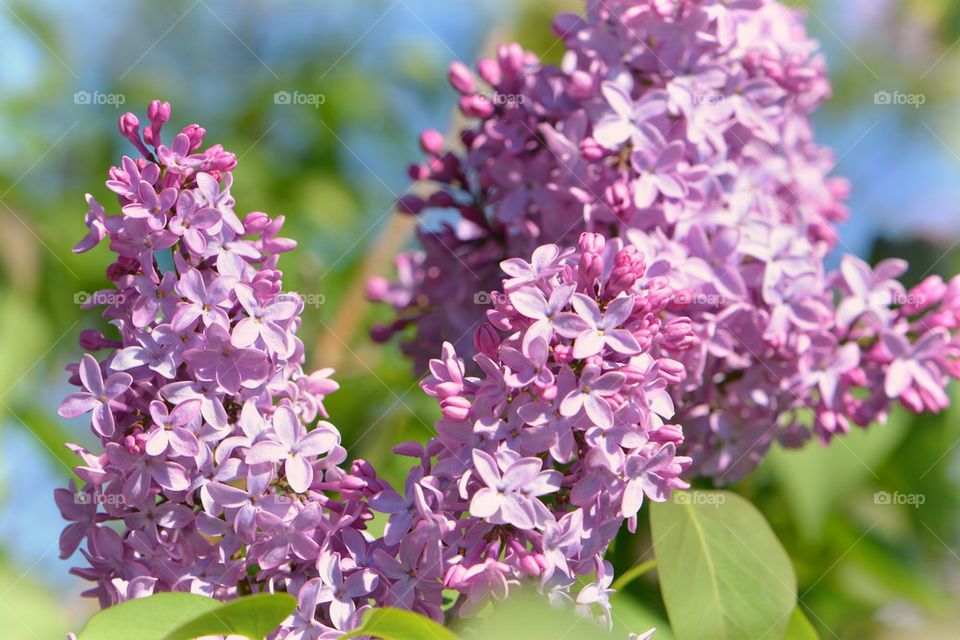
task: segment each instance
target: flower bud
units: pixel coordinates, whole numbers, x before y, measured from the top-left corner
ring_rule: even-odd
[[[456,61],[450,65],[448,73],[448,80],[455,90],[464,95],[471,94],[475,91],[476,86],[471,72],[462,62]]]

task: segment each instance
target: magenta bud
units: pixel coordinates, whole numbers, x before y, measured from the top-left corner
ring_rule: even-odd
[[[483,80],[492,86],[498,86],[502,81],[502,73],[499,65],[495,60],[488,58],[484,58],[479,61],[477,66],[479,74]]]
[[[588,73],[582,70],[576,70],[571,74],[568,89],[569,95],[578,98],[585,98],[591,95],[594,90],[594,77]]]
[[[119,128],[120,132],[124,137],[133,141],[137,138],[139,138],[139,120],[133,113],[128,112],[119,117]]]
[[[541,568],[539,564],[536,560],[533,554],[524,554],[520,560],[520,567],[522,572],[530,576],[535,576],[540,574]]]
[[[418,181],[426,179],[429,175],[429,168],[424,164],[412,164],[408,166],[407,175],[414,181]]]
[[[84,350],[91,351],[95,351],[104,347],[104,337],[102,333],[93,329],[88,329],[80,332],[79,339],[79,344]]]
[[[189,148],[191,152],[199,149],[202,144],[205,134],[205,129],[197,124],[194,123],[186,126],[182,131],[190,140],[190,146]]]
[[[428,129],[421,133],[419,141],[421,147],[424,152],[431,155],[438,155],[442,152],[444,144],[444,139],[442,134],[438,131],[434,129]]]
[[[580,151],[585,160],[592,161],[600,160],[607,155],[608,151],[600,145],[591,137],[582,139],[579,145]]]
[[[495,359],[499,347],[501,342],[500,336],[496,329],[489,323],[483,323],[475,332],[473,338],[474,346],[477,351]]]
[[[246,233],[251,234],[260,233],[270,225],[271,221],[267,213],[258,211],[254,211],[247,214],[244,218],[243,223]]]
[[[470,401],[463,397],[459,396],[452,396],[444,399],[440,402],[442,415],[449,420],[459,422],[464,421],[468,416],[470,411],[471,405]]]
[[[459,102],[460,109],[467,117],[486,118],[494,113],[494,106],[486,97],[476,94],[462,96]]]
[[[370,337],[375,343],[382,344],[388,342],[392,337],[394,333],[390,326],[379,324],[375,324],[370,329]],[[379,301],[378,297],[371,300]]]
[[[678,384],[684,380],[686,376],[686,370],[684,365],[679,361],[667,358],[662,358],[657,361],[658,369],[662,377],[670,384]]]
[[[476,90],[476,85],[472,73],[465,65],[458,61],[454,61],[450,66],[448,73],[448,79],[450,83],[456,91],[462,94],[471,94]]]
[[[416,215],[420,213],[425,206],[425,202],[421,197],[411,194],[407,194],[398,199],[396,206],[398,212],[411,215]]]
[[[367,299],[374,301],[379,301],[384,299],[389,290],[389,283],[386,278],[378,276],[373,276],[366,281],[365,292]]]
[[[582,253],[601,253],[605,246],[605,241],[604,236],[598,233],[585,232],[581,234],[579,241],[579,248]]]
[[[147,112],[149,120],[153,123],[160,123],[161,125],[169,120],[171,115],[171,106],[169,102],[163,102],[154,98],[149,104]]]
[[[436,191],[430,195],[427,201],[430,207],[447,208],[456,206],[457,202],[451,194],[445,191]]]

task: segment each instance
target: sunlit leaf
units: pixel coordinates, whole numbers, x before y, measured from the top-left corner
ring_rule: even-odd
[[[133,638],[140,640],[162,640],[179,626],[197,617],[201,616],[222,606],[221,602],[199,595],[187,593],[162,593],[145,598],[130,600],[98,612],[90,618],[78,636],[78,640],[129,640]]]
[[[819,636],[813,626],[809,621],[799,606],[796,607],[791,615],[784,639],[785,640],[819,640]]]
[[[296,608],[296,599],[288,594],[278,593],[276,594],[258,594],[244,597],[226,603],[185,623],[166,635],[163,640],[190,640],[202,636],[232,634],[239,635],[255,640],[261,639],[277,628]]]
[[[707,638],[722,640],[781,639],[796,601],[796,578],[789,558],[761,513],[744,499],[732,493],[717,491],[692,491],[675,495],[672,501],[651,505],[651,524],[660,585],[674,634],[681,640]]]
[[[370,635],[387,640],[458,640],[456,635],[451,631],[428,618],[419,614],[408,611],[390,608],[382,608],[369,611],[364,617],[361,627],[343,636],[344,639]]]

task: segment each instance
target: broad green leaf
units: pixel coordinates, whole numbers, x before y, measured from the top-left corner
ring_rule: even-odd
[[[371,610],[364,616],[361,627],[343,636],[344,639],[370,635],[387,640],[459,640],[453,632],[430,619],[417,613],[393,608],[380,608]]]
[[[819,640],[819,636],[813,626],[809,621],[799,606],[797,606],[791,615],[784,639],[785,640]]]
[[[130,600],[103,610],[93,615],[88,621],[78,636],[79,640],[162,640],[179,626],[191,620],[223,606],[219,601],[199,595],[187,593],[161,593],[149,597]]]
[[[260,640],[280,625],[296,608],[296,599],[289,594],[278,593],[276,594],[257,594],[240,598],[226,603],[183,624],[165,636],[163,640],[191,640],[202,636],[232,634],[239,635],[255,640]]]
[[[770,640],[782,638],[796,601],[796,577],[789,558],[765,519],[755,507],[738,495],[723,491],[692,491],[676,494],[672,501],[651,504],[651,525],[661,590],[675,636],[680,640],[710,638],[721,640]]]

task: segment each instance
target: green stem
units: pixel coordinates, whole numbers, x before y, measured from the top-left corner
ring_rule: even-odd
[[[611,586],[612,589],[618,591],[622,590],[634,580],[656,567],[656,559],[637,564],[616,579]]]

